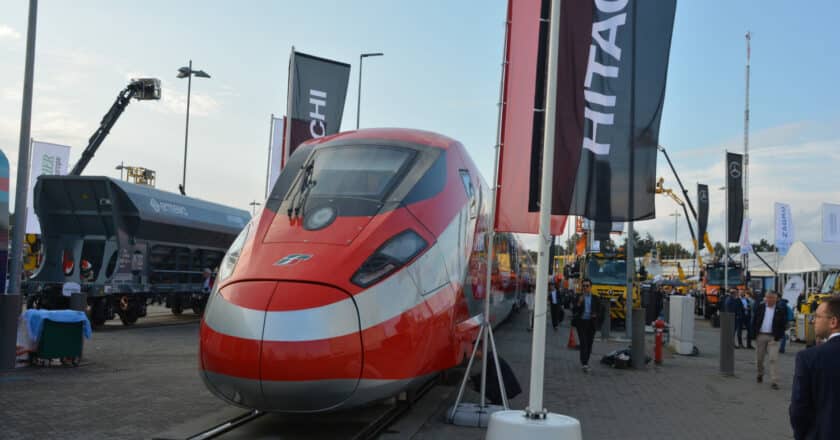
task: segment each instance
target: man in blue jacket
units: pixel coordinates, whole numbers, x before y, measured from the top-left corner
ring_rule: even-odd
[[[744,348],[742,336],[742,330],[745,325],[745,310],[738,291],[737,289],[730,289],[729,294],[725,302],[725,311],[730,312],[734,314],[734,337],[736,337],[736,341],[735,348]]]
[[[817,338],[827,340],[821,344],[799,352],[797,356],[790,408],[790,418],[795,440],[829,440],[840,439],[840,371],[840,297],[835,296],[821,303],[816,311],[814,327]]]

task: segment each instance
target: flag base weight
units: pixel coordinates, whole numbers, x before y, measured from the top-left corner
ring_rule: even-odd
[[[505,407],[498,405],[494,405],[488,404],[483,407],[475,403],[459,403],[458,405],[451,408],[448,413],[448,419],[450,423],[457,426],[474,427],[478,427],[483,428],[488,426],[491,417],[495,412],[505,411]]]
[[[486,403],[485,387],[482,386],[480,404],[462,402],[466,385],[482,337],[486,337],[493,354],[492,358],[497,372],[501,371],[499,367],[498,356],[490,322],[483,320],[475,341],[472,352],[463,377],[455,403],[448,412],[447,421],[458,426],[477,427],[487,427],[491,414],[508,409],[507,393],[500,373],[496,375],[503,402],[503,406],[493,405]],[[486,365],[482,373],[482,381],[486,384]],[[486,356],[482,361],[487,362]]]
[[[533,440],[582,440],[581,426],[578,420],[570,417],[553,413],[546,413],[544,418],[535,419],[530,417],[522,410],[497,411],[491,416],[486,438],[488,440],[528,439]]]

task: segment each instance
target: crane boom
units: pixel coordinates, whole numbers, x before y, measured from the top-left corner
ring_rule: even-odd
[[[161,95],[160,80],[152,78],[143,78],[139,79],[132,79],[128,86],[120,92],[109,110],[103,117],[98,128],[90,138],[87,146],[69,174],[72,175],[80,175],[93,157],[101,144],[121,115],[129,103],[132,98],[140,100],[159,100]]]

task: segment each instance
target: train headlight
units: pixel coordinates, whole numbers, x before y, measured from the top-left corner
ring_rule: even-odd
[[[216,285],[217,285],[232,275],[244,246],[247,240],[251,225],[249,222],[236,238],[223,258],[219,269],[218,278],[216,281]]]
[[[415,232],[411,230],[407,230],[390,239],[374,252],[362,265],[353,276],[351,281],[361,287],[367,287],[386,277],[410,261],[427,247],[427,242]]]
[[[325,206],[315,210],[310,214],[306,215],[303,222],[304,229],[311,231],[320,230],[330,225],[335,220],[337,212],[333,207]]]

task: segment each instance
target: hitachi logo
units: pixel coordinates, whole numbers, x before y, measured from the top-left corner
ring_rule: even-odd
[[[599,126],[614,125],[614,113],[605,111],[597,111],[590,108],[592,104],[615,109],[616,101],[616,95],[607,95],[597,91],[591,90],[593,76],[597,74],[605,78],[619,78],[619,66],[603,64],[596,61],[599,49],[612,57],[617,63],[621,58],[621,48],[616,45],[616,40],[619,26],[623,26],[626,21],[626,13],[622,12],[626,7],[629,0],[594,0],[596,7],[601,13],[614,14],[605,20],[593,23],[592,32],[593,43],[590,47],[585,83],[584,97],[586,102],[584,117],[591,122],[591,128],[585,131],[583,142],[583,148],[587,149],[598,155],[608,155],[610,151],[610,143],[600,143],[596,141]],[[606,38],[602,34],[606,33]]]
[[[310,122],[310,133],[313,138],[318,138],[322,137],[326,134],[325,123],[325,117],[324,112],[327,102],[327,93],[319,90],[310,89],[309,94],[310,95],[309,102],[314,107],[314,111],[310,111],[309,115],[311,119]]]

